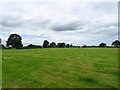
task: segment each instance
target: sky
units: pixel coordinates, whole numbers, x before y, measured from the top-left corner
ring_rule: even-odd
[[[103,43],[107,43],[107,45],[111,45],[113,41],[118,39],[118,2],[115,0],[104,0],[98,0],[98,2],[95,2],[95,0],[84,0],[84,2],[79,0],[60,0],[62,1],[54,0],[5,0],[1,0],[0,7],[0,27],[1,31],[0,36],[2,38],[2,42],[5,46],[8,38],[10,34],[15,34],[13,33],[19,34],[22,38],[22,42],[25,46],[30,44],[41,45],[43,44],[44,40],[48,40],[50,42],[56,42],[56,43],[60,42],[64,42],[70,44],[82,46],[83,45],[98,45],[103,42]]]

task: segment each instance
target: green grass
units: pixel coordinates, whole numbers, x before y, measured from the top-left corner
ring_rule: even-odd
[[[118,86],[118,49],[116,48],[49,48],[45,49],[41,48],[42,49],[33,49],[7,50],[3,50],[3,55],[2,59],[3,67],[3,74],[2,72],[3,78],[3,88],[54,88],[117,88]]]

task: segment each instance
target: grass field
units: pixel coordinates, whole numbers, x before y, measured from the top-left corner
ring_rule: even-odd
[[[3,78],[3,88],[54,88],[117,88],[118,86],[118,49],[116,48],[48,48],[46,49],[43,48],[39,49],[30,49],[10,50],[3,50],[3,55],[2,59],[3,67],[3,74],[2,72]]]

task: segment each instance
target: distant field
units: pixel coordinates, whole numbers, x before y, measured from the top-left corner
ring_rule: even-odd
[[[3,55],[2,59],[3,67],[3,88],[54,88],[117,88],[118,86],[118,49],[116,48],[45,48],[47,49],[42,48],[40,49],[31,49],[11,50],[3,50]]]

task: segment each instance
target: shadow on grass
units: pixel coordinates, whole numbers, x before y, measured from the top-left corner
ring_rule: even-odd
[[[95,79],[91,77],[86,76],[82,76],[81,78],[80,76],[80,80],[81,80],[88,83],[95,83],[95,84],[99,83],[98,80]]]
[[[96,84],[97,89],[98,88],[100,87],[107,88],[116,88],[118,87],[108,84],[101,80],[101,81],[96,79],[96,78],[93,77],[95,76],[81,76],[79,79],[84,82],[88,87],[89,85],[91,89],[91,87],[94,88]]]

